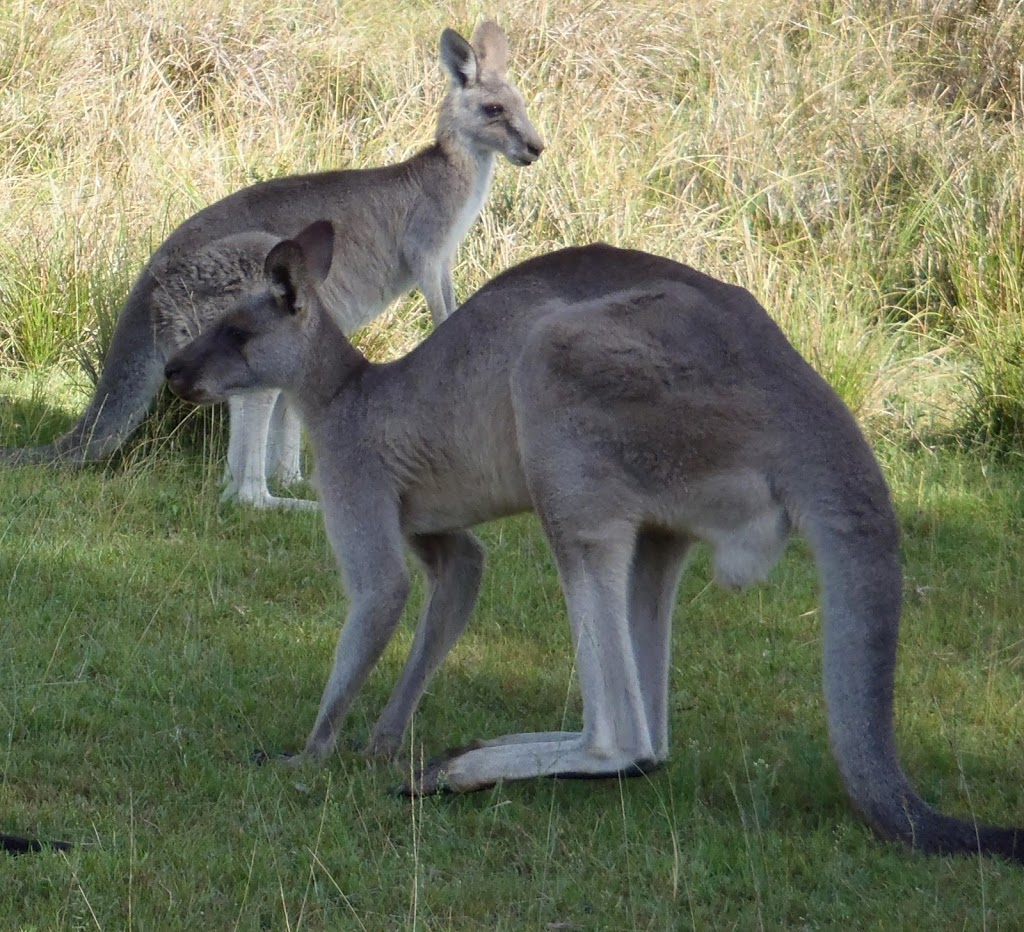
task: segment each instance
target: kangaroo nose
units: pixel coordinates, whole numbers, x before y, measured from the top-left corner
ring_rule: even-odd
[[[534,142],[527,142],[526,148],[532,159],[536,160],[542,153],[545,147],[543,142],[539,139]]]
[[[167,382],[172,391],[183,398],[187,392],[189,379],[187,369],[183,363],[172,358],[165,366],[164,375]]]

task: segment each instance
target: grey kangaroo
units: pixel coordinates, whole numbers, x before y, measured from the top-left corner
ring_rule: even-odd
[[[51,444],[36,448],[0,451],[0,458],[10,463],[63,461],[71,464],[99,459],[113,452],[140,423],[159,388],[166,359],[227,310],[250,280],[260,277],[263,260],[273,244],[320,218],[336,220],[347,233],[335,242],[334,268],[339,300],[331,309],[346,334],[365,324],[416,284],[423,294],[436,324],[457,306],[451,274],[452,256],[487,198],[497,153],[517,165],[530,165],[545,147],[527,114],[523,98],[507,77],[508,43],[499,26],[486,21],[477,28],[470,44],[449,28],[440,35],[440,60],[450,76],[450,88],[440,107],[435,143],[403,163],[376,169],[336,171],[274,179],[247,187],[198,212],[176,229],[156,251],[134,285],[122,311],[93,398],[74,428]],[[310,507],[313,503],[270,495],[267,474],[286,484],[300,479],[299,421],[273,389],[231,399],[226,497],[258,506]]]
[[[406,793],[469,792],[501,781],[553,775],[586,777],[643,774],[665,761],[669,752],[668,689],[671,620],[685,558],[699,541],[711,548],[716,579],[732,587],[763,579],[781,554],[792,529],[807,536],[823,588],[824,686],[831,744],[852,802],[880,835],[932,853],[993,853],[1024,860],[1024,830],[985,826],[940,814],[922,801],[900,768],[893,739],[893,681],[901,598],[897,521],[880,468],[849,411],[749,293],[665,258],[598,245],[564,249],[526,261],[491,280],[410,354],[392,363],[374,366],[350,345],[325,308],[345,299],[339,278],[331,274],[333,227],[324,221],[273,247],[265,263],[265,285],[168,362],[166,375],[174,392],[197,403],[218,401],[238,391],[277,386],[295,403],[312,441],[325,524],[348,591],[349,610],[315,723],[300,760],[328,756],[347,710],[398,624],[410,588],[404,554],[407,545],[424,567],[429,594],[407,663],[369,740],[370,753],[394,755],[426,684],[467,624],[484,567],[481,546],[465,528],[502,516],[534,509],[552,547],[566,599],[583,702],[583,731],[507,735],[452,751],[412,775]]]

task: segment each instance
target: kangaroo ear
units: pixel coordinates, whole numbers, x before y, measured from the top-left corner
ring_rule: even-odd
[[[268,282],[284,303],[288,310],[294,314],[297,310],[296,300],[303,270],[304,260],[301,248],[294,240],[283,240],[275,245],[268,254],[264,263],[264,274]]]
[[[313,282],[318,285],[325,281],[329,273],[333,258],[335,233],[333,224],[327,220],[320,220],[306,227],[295,237],[295,241],[300,247],[305,259],[305,267]]]
[[[471,42],[472,46],[476,53],[479,71],[487,71],[501,75],[505,74],[507,70],[509,54],[509,47],[507,37],[501,28],[494,21],[484,21],[475,29]]]
[[[315,290],[317,286],[323,283],[329,272],[333,256],[334,228],[330,221],[320,220],[302,230],[294,239],[284,240],[274,246],[265,259],[264,273],[271,285],[278,289],[288,309],[294,314],[299,308],[299,294],[308,289]]]
[[[440,60],[448,72],[453,83],[460,87],[465,87],[475,82],[478,74],[478,65],[476,53],[473,48],[461,35],[449,28],[445,28],[441,35],[440,44]]]

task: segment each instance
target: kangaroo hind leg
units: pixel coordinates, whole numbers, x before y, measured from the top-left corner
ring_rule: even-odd
[[[315,501],[277,497],[271,494],[267,485],[268,439],[275,407],[283,401],[277,390],[240,393],[228,399],[230,427],[225,486],[222,496],[223,501],[233,500],[258,508],[316,509]]]
[[[268,431],[266,453],[266,475],[282,485],[287,486],[295,484],[302,480],[301,456],[301,423],[297,412],[282,392],[277,398],[271,416]]]
[[[644,773],[656,766],[656,751],[647,719],[646,705],[628,617],[630,565],[633,558],[635,530],[624,522],[612,522],[603,527],[570,534],[559,533],[553,544],[566,598],[576,652],[576,664],[583,700],[583,731],[576,733],[514,734],[479,743],[439,759],[414,776],[405,791],[420,794],[442,791],[465,792],[481,789],[500,781],[546,776],[567,777],[608,777]],[[546,522],[549,530],[558,523]]]
[[[637,537],[630,577],[630,625],[634,654],[638,667],[648,725],[653,741],[655,759],[662,763],[668,757],[669,749],[668,705],[672,620],[680,578],[695,541],[690,537],[656,529],[641,529]]]

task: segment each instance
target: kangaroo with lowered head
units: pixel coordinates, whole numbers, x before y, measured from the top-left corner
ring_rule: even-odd
[[[415,285],[422,291],[436,325],[456,308],[451,268],[454,253],[487,198],[498,153],[517,165],[530,165],[545,147],[527,114],[523,97],[507,78],[508,42],[502,30],[491,21],[477,27],[471,43],[447,28],[440,38],[440,59],[450,78],[450,87],[441,104],[435,142],[403,163],[375,169],[333,171],[272,179],[241,190],[198,212],[179,226],[155,252],[134,285],[121,312],[94,396],[73,429],[47,446],[0,452],[0,460],[12,463],[59,461],[75,465],[111,454],[140,423],[161,384],[166,360],[228,309],[251,280],[259,278],[265,256],[275,242],[294,235],[318,218],[334,219],[347,234],[334,242],[334,275],[340,299],[331,310],[346,334],[365,324]],[[226,497],[258,506],[309,507],[312,503],[270,495],[267,475],[287,484],[300,479],[299,422],[274,389],[231,398]]]
[[[484,552],[467,528],[504,515],[535,510],[554,553],[566,600],[583,703],[583,731],[513,734],[456,749],[412,775],[408,793],[467,792],[507,780],[556,775],[585,777],[644,774],[668,759],[670,639],[675,594],[687,556],[698,542],[710,546],[717,581],[735,587],[762,580],[780,556],[792,530],[808,538],[823,589],[824,687],[831,744],[849,796],[877,833],[927,852],[997,854],[1024,861],[1024,830],[985,826],[941,814],[923,802],[899,766],[893,737],[893,684],[902,593],[897,521],[879,465],[846,406],[795,349],[751,294],[663,257],[598,245],[564,249],[526,261],[490,281],[409,355],[385,365],[370,364],[347,340],[326,308],[344,299],[342,274],[331,274],[334,229],[322,221],[270,250],[263,286],[167,363],[166,376],[174,392],[197,403],[219,401],[238,391],[279,387],[295,405],[310,435],[327,531],[351,601],[318,715],[300,760],[330,754],[345,714],[398,624],[410,588],[404,548],[416,554],[428,580],[428,597],[400,680],[370,737],[369,752],[394,755],[426,684],[466,626],[480,586]]]

